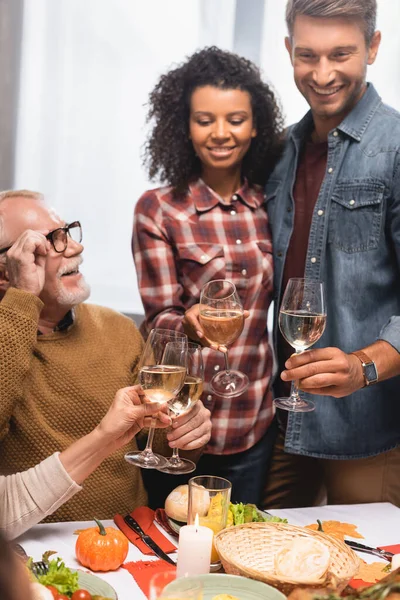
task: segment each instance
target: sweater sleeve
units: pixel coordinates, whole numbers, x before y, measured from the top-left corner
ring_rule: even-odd
[[[1,358],[0,365],[0,440],[8,433],[9,423],[15,405],[21,397],[23,381],[30,368],[33,351],[36,343],[38,322],[43,303],[39,298],[29,293],[10,287],[0,303],[0,354]]]
[[[0,528],[10,540],[17,537],[49,515],[56,511],[61,505],[67,501],[76,493],[83,488],[74,482],[64,468],[59,458],[59,453],[55,453],[34,467],[24,472],[0,477],[0,499],[3,509],[0,513]]]

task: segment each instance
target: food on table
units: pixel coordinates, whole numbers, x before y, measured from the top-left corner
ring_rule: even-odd
[[[48,570],[46,574],[35,576],[32,572],[30,577],[37,580],[41,584],[47,587],[55,589],[58,595],[56,595],[57,600],[60,595],[66,595],[68,599],[75,591],[79,589],[78,578],[78,573],[65,566],[65,564],[60,557],[51,560],[47,557],[54,552],[48,552],[43,554],[42,559],[48,566]],[[29,559],[27,565],[29,569],[33,559]]]
[[[395,571],[391,572],[388,576],[371,586],[362,587],[355,589],[347,587],[340,595],[333,590],[328,588],[315,589],[309,588],[295,588],[288,598],[288,600],[400,600],[400,568]]]
[[[165,511],[168,517],[176,521],[183,523],[187,523],[188,507],[188,484],[184,485],[181,485],[176,488],[170,493],[165,502]],[[194,501],[193,506],[193,510],[201,517],[207,515],[210,505],[210,499],[209,492],[201,486],[196,486],[193,497]]]
[[[101,522],[95,519],[97,526],[85,530],[80,533],[77,539],[75,549],[77,560],[84,566],[89,568],[94,571],[109,571],[118,569],[124,561],[128,553],[129,547],[129,542],[123,533],[113,527],[104,527]]]
[[[52,592],[47,588],[43,585],[38,582],[31,582],[31,588],[32,600],[54,600],[54,598]]]
[[[222,593],[224,594],[219,594],[213,597],[212,600],[240,600],[235,596],[233,596],[229,594],[226,594]]]
[[[317,522],[306,526],[306,528],[313,529],[311,530],[321,531],[338,539],[343,542],[345,537],[346,536],[354,538],[365,539],[357,530],[357,526],[353,524],[331,520],[326,521],[322,521],[317,520]]]
[[[316,539],[299,537],[293,539],[276,553],[274,558],[275,574],[284,578],[301,582],[319,582],[324,579],[328,571],[330,564],[330,552],[328,546]]]
[[[227,526],[232,525],[237,525],[250,522],[280,522],[287,523],[287,519],[283,519],[270,515],[263,514],[254,504],[248,504],[238,503],[236,504],[230,503]]]

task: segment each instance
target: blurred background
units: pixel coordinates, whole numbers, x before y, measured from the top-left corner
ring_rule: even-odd
[[[92,287],[91,301],[141,318],[142,309],[130,247],[132,220],[135,203],[144,190],[157,186],[160,182],[149,182],[142,166],[141,151],[146,136],[145,115],[148,94],[161,74],[197,49],[209,45],[216,45],[248,57],[260,66],[265,79],[272,84],[281,102],[287,125],[300,118],[308,108],[293,84],[290,62],[283,44],[286,31],[284,17],[286,0],[0,0],[0,71],[1,93],[0,116],[0,189],[25,188],[41,191],[66,221],[80,219],[84,229],[85,259],[83,271]],[[384,37],[377,62],[369,71],[369,78],[377,87],[385,102],[400,110],[400,0],[378,0],[378,25]]]

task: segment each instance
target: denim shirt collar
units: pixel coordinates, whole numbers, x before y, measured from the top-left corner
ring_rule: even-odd
[[[382,102],[381,98],[372,84],[368,83],[365,93],[353,109],[336,128],[351,137],[356,141],[360,142],[375,112]],[[312,130],[313,126],[313,119],[311,109],[292,129],[289,136],[296,142],[300,144],[308,137]]]

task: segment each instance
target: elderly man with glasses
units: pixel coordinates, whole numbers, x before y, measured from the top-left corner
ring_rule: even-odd
[[[83,250],[81,224],[77,221],[67,224],[47,207],[41,195],[26,190],[0,193],[0,473],[5,474],[25,470],[57,451],[62,451],[78,438],[95,428],[109,407],[117,389],[134,384],[138,362],[143,346],[142,339],[132,320],[106,308],[82,303],[89,297],[90,289],[80,271]],[[127,464],[122,457],[127,449],[120,449],[109,458],[87,480],[83,491],[57,510],[49,520],[83,520],[112,517],[116,512],[128,512],[147,501],[140,470]],[[168,446],[196,452],[209,440],[211,427],[209,412],[199,401],[192,410],[176,419],[170,433],[159,432],[155,444],[163,454]],[[132,441],[132,449],[136,449],[136,441]]]

